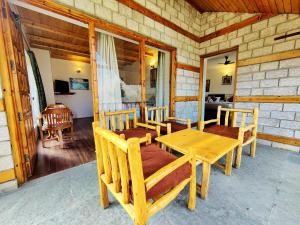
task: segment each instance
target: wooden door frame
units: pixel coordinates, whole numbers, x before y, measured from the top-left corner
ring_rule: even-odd
[[[237,72],[238,56],[239,46],[235,46],[230,48],[229,48],[210,53],[203,55],[200,56],[200,68],[199,83],[199,87],[198,106],[198,127],[200,127],[200,123],[202,119],[202,109],[203,97],[204,71],[204,63],[207,58],[234,51],[236,51],[236,62],[235,73],[234,86],[233,101],[233,105],[236,94],[236,90],[237,76]]]
[[[13,83],[13,78],[11,77],[10,66],[8,62],[8,53],[6,50],[6,42],[4,37],[5,33],[9,31],[7,22],[3,21],[7,19],[8,15],[7,11],[2,8],[3,6],[7,7],[8,5],[7,0],[0,0],[1,11],[0,28],[0,49],[4,49],[0,53],[0,72],[2,76],[2,85],[4,100],[5,109],[7,117],[7,121],[8,125],[13,158],[15,175],[19,184],[21,184],[25,182],[27,178],[26,167],[24,170],[23,165],[25,162],[23,151],[20,140],[21,140],[20,133],[20,126],[18,122],[18,114],[17,105],[14,92]]]

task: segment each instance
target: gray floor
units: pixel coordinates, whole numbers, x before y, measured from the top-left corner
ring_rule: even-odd
[[[219,170],[213,167],[208,198],[205,202],[198,198],[196,211],[192,212],[186,208],[187,190],[183,191],[179,197],[159,213],[150,219],[150,224],[169,225],[173,224],[184,225],[260,225],[292,225],[300,224],[300,154],[258,145],[257,156],[254,160],[247,156],[243,157],[242,166],[239,170],[234,169],[231,177],[227,177]],[[133,224],[128,216],[118,203],[110,196],[111,204],[109,208],[104,211],[98,204],[98,190],[95,161],[78,167],[31,181],[14,192],[0,196],[0,225],[18,225],[41,224],[45,225],[70,224]],[[201,167],[197,170],[199,178]]]

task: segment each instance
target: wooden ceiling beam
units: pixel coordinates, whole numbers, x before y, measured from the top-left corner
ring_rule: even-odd
[[[59,28],[55,28],[48,26],[47,25],[31,21],[27,19],[22,18],[21,21],[22,25],[23,25],[27,28],[32,28],[36,30],[43,31],[55,34],[61,36],[78,40],[84,42],[88,45],[88,36],[86,35],[80,35],[76,33],[65,30]]]
[[[88,57],[77,55],[70,53],[72,54],[65,52],[61,51],[51,50],[50,53],[51,58],[55,58],[60,59],[72,61],[78,61],[86,63],[90,63],[90,58]]]
[[[48,46],[49,45],[44,45],[32,43],[30,43],[30,45],[32,48],[36,48],[40,49],[49,50],[49,51],[54,50],[62,51],[68,53],[77,55],[85,57],[89,57],[91,55],[89,54],[76,51],[68,50],[63,48]]]
[[[55,47],[59,46],[61,48],[69,50],[76,51],[83,53],[89,53],[89,49],[88,46],[85,46],[72,44],[65,42],[56,40],[49,38],[38,36],[29,34],[27,35],[30,42],[31,43],[32,43],[49,46],[51,47]]]

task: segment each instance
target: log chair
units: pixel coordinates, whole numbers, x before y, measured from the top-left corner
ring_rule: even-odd
[[[247,145],[251,143],[250,154],[254,159],[256,152],[256,143],[258,120],[258,116],[259,110],[256,108],[252,110],[248,109],[237,109],[223,108],[220,106],[218,106],[217,118],[212,120],[204,121],[199,121],[199,126],[200,130],[206,132],[237,139],[241,142],[240,143],[237,149],[235,161],[235,168],[239,168],[241,164],[242,150],[243,146]],[[239,127],[236,126],[237,113],[242,113],[241,121]],[[221,114],[222,110],[226,112],[225,117],[225,121],[224,125],[220,125],[221,123]],[[252,116],[252,123],[249,123],[246,127],[246,118],[247,114]],[[206,128],[204,126],[212,123],[216,123],[216,125],[210,126]],[[229,124],[229,119],[231,115],[231,124]]]
[[[189,183],[188,209],[194,210],[196,202],[196,166],[194,157],[190,154],[178,158],[163,150],[154,144],[141,146],[139,138],[131,138],[126,141],[121,137],[113,132],[99,127],[99,122],[94,122],[93,125],[96,150],[96,154],[98,178],[100,193],[100,205],[104,208],[109,207],[108,190],[123,207],[134,222],[135,225],[146,225],[148,219],[170,203],[184,188]]]

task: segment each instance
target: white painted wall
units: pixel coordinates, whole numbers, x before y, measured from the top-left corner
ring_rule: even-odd
[[[43,83],[46,96],[47,104],[54,104],[55,102],[53,85],[52,74],[51,64],[50,57],[50,52],[47,50],[38,49],[32,48],[31,50],[34,52],[39,68],[41,74],[42,80]]]
[[[206,79],[210,79],[210,91],[205,94],[220,94],[233,95],[234,91],[234,84],[236,75],[235,74],[235,70],[236,64],[231,64],[227,65],[221,64],[218,63],[222,63],[225,61],[224,54],[222,55],[215,57],[217,58],[208,59],[207,62],[207,66]],[[232,76],[232,84],[230,85],[222,85],[222,76],[223,76],[227,75]],[[229,60],[236,62],[236,53],[234,52],[229,54],[225,54],[225,55],[229,55]]]
[[[53,76],[52,80],[64,80],[69,82],[69,78],[78,78],[89,79],[89,90],[69,90],[76,93],[73,95],[55,95],[55,102],[64,104],[70,108],[74,114],[74,118],[92,117],[93,114],[92,109],[92,96],[90,64],[85,63],[77,61],[71,61],[51,58],[51,64]],[[76,70],[80,67],[81,72],[77,74]]]

